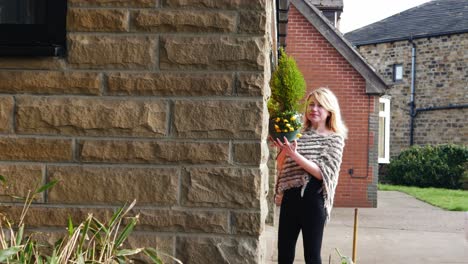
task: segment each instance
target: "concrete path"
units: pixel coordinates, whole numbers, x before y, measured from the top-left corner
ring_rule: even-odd
[[[468,212],[452,212],[443,210],[420,201],[408,195],[399,192],[387,191],[378,191],[378,208],[360,208],[358,215],[357,258],[356,263],[361,264],[446,264],[468,263]],[[331,257],[331,264],[339,264],[339,258],[334,248],[339,248],[340,252],[351,257],[352,251],[354,208],[333,208],[331,222],[326,226],[322,250],[322,258],[323,264],[328,264]],[[267,264],[276,264],[276,228],[267,225],[266,235],[268,239],[267,251],[268,259]],[[295,263],[304,263],[302,245],[302,239],[298,240]]]

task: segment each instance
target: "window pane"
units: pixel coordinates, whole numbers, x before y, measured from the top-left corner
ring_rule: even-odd
[[[394,79],[395,81],[402,80],[403,78],[403,66],[400,64],[394,66]]]
[[[0,0],[0,24],[33,24],[37,23],[41,24],[45,22],[45,7],[46,3],[45,0]]]

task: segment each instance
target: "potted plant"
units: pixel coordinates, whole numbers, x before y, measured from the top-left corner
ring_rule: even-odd
[[[298,68],[294,59],[286,54],[283,48],[280,48],[280,54],[278,66],[272,75],[270,82],[271,92],[271,96],[268,102],[268,108],[270,116],[269,129],[270,136],[275,140],[278,138],[282,141],[285,136],[289,142],[300,136],[299,132],[302,127],[301,112],[303,106],[300,101],[305,96],[306,84],[303,76]]]

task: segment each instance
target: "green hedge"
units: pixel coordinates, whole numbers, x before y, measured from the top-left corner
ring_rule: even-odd
[[[392,184],[399,185],[426,187],[433,187],[453,189],[462,189],[466,180],[468,165],[468,147],[459,145],[448,144],[440,145],[414,146],[402,151],[398,157],[391,160],[385,178],[385,180]]]

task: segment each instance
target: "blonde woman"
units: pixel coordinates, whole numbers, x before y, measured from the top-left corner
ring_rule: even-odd
[[[298,141],[290,142],[285,138],[283,142],[279,140],[273,142],[280,151],[277,158],[278,170],[279,174],[276,186],[275,204],[281,205],[278,236],[278,264],[285,264],[294,263],[296,242],[300,231],[302,230],[304,246],[304,255],[306,263],[313,264],[321,263],[321,247],[325,223],[329,220],[338,179],[345,139],[347,135],[347,129],[342,120],[338,100],[331,90],[327,88],[318,88],[310,93],[307,97],[302,136]]]

